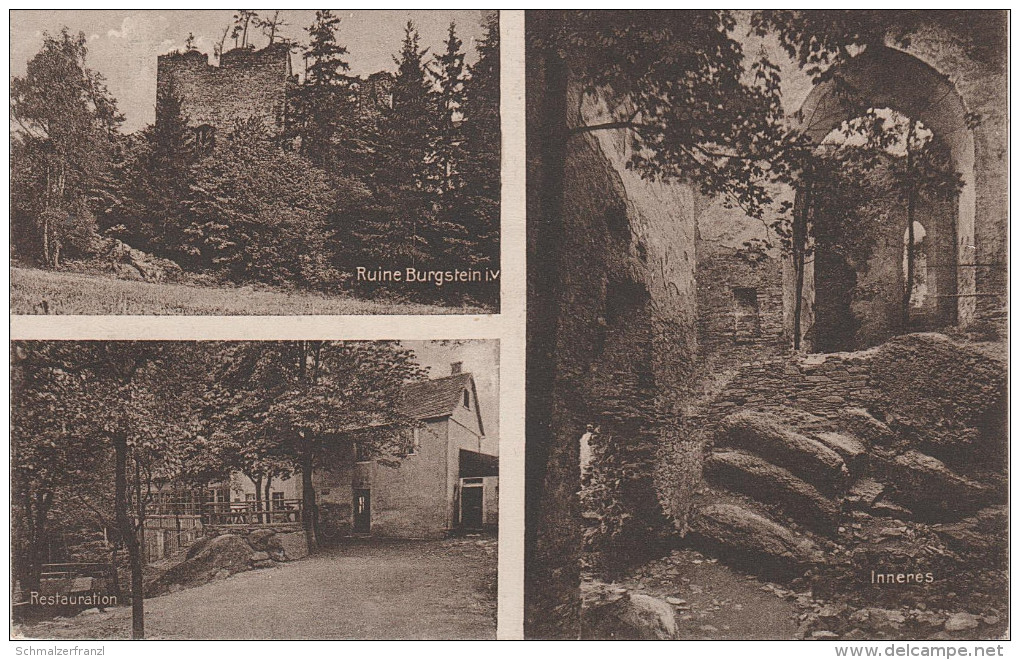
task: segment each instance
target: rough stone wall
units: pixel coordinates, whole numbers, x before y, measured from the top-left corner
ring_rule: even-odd
[[[968,51],[960,37],[944,27],[928,26],[911,35],[910,45],[902,49],[932,66],[946,76],[959,92],[969,110],[979,121],[973,130],[974,146],[974,177],[976,204],[974,224],[974,246],[972,263],[978,264],[972,276],[976,281],[975,309],[979,319],[998,319],[1006,305],[1008,250],[1008,128],[1007,27],[1006,12],[999,10],[982,12],[982,24],[992,30]]]
[[[580,126],[596,123],[612,104],[605,98],[583,98],[580,82],[565,72],[545,70],[540,56],[528,58],[529,182],[529,397],[529,536],[526,596],[530,615],[525,628],[529,636],[578,636],[581,529],[577,499],[580,486],[579,441],[589,423],[601,426],[601,438],[633,468],[619,490],[627,512],[634,515],[632,543],[637,547],[666,527],[652,482],[656,448],[683,401],[696,361],[695,195],[688,186],[648,182],[626,167],[629,145],[626,131],[578,132]],[[565,89],[566,127],[556,126],[555,88]],[[566,138],[562,159],[555,153],[554,135]]]
[[[903,321],[903,301],[905,282],[905,234],[907,226],[906,203],[897,196],[881,200],[881,218],[871,218],[854,228],[854,232],[868,232],[869,252],[866,262],[858,263],[820,249],[816,251],[814,267],[815,287],[814,326],[805,334],[810,346],[816,352],[831,352],[861,349],[876,345],[904,332],[945,328],[956,323],[956,291],[955,200],[921,197],[916,204],[915,221],[923,226],[925,238],[916,253],[915,267],[926,283],[926,293],[922,307],[911,307],[910,324],[905,329]],[[825,229],[820,225],[815,232],[820,233]]]
[[[760,224],[741,216],[734,221],[734,213],[725,214],[713,207],[702,213],[698,220],[696,281],[697,285],[698,346],[703,376],[717,377],[753,359],[782,354],[787,346],[783,321],[783,279],[781,257],[776,249],[759,262],[752,262],[738,256],[738,251],[749,236],[748,229],[757,237]]]
[[[632,141],[625,130],[576,133],[570,141],[565,189],[566,253],[573,256],[561,273],[561,319],[557,347],[563,369],[562,391],[570,390],[571,404],[562,433],[576,444],[590,422],[600,428],[595,456],[613,455],[621,464],[638,468],[626,471],[616,495],[627,518],[627,531],[606,552],[607,564],[640,560],[642,553],[655,553],[655,539],[666,528],[653,482],[656,455],[662,443],[676,437],[676,418],[682,412],[695,370],[696,346],[695,222],[699,200],[689,186],[646,181],[627,166]],[[615,107],[610,94],[581,96],[579,88],[568,89],[567,107],[581,109],[572,119],[575,126],[594,125],[627,109]]]
[[[206,54],[195,51],[163,55],[158,58],[157,89],[161,91],[169,86],[183,99],[183,108],[192,126],[211,125],[219,134],[225,134],[232,130],[236,121],[254,118],[260,119],[267,130],[275,136],[282,132],[286,120],[288,87],[292,83],[289,48],[281,43],[260,50],[236,49],[223,53],[218,67],[210,65]]]
[[[931,446],[934,453],[975,442],[987,443],[988,455],[994,457],[1001,448],[1003,424],[1005,419],[1006,369],[999,345],[978,346],[959,342],[934,332],[899,336],[880,346],[857,352],[800,355],[748,362],[698,419],[703,428],[711,431],[724,416],[745,408],[788,415],[795,409],[818,417],[802,421],[801,428],[822,428],[841,418],[849,408],[862,407],[906,433],[916,435],[920,443]]]
[[[385,72],[378,72],[358,81],[358,107],[363,117],[374,117],[379,115],[382,109],[392,106],[392,90],[395,80],[392,74]]]
[[[751,361],[744,364],[737,375],[705,411],[704,422],[713,428],[717,422],[727,415],[742,409],[752,409],[775,412],[793,407],[803,410],[826,420],[836,419],[842,411],[868,398],[871,364],[866,351],[852,353],[813,354]]]

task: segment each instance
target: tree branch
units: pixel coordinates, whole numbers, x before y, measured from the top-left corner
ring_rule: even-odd
[[[631,121],[617,121],[577,127],[570,130],[570,135],[574,135],[591,132],[599,130],[622,129],[631,129],[640,132],[640,129],[647,128],[647,125],[642,124]]]

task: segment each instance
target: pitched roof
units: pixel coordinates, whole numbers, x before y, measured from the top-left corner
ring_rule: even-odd
[[[407,416],[422,420],[451,416],[461,402],[463,389],[470,389],[481,432],[484,436],[474,380],[470,373],[462,373],[427,381],[405,384],[403,391],[404,400],[400,411]]]

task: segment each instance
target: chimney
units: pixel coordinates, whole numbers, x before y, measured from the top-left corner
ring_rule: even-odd
[[[462,369],[463,363],[459,361],[451,363],[451,375],[456,375],[462,373]]]

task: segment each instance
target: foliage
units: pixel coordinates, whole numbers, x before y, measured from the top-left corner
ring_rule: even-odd
[[[289,468],[302,476],[303,522],[311,550],[317,545],[318,521],[313,471],[323,465],[352,464],[357,457],[396,455],[401,447],[400,432],[418,424],[400,413],[400,396],[404,382],[424,376],[412,353],[388,342],[317,342],[303,341],[266,344],[230,344],[216,380],[233,394],[218,405],[218,416],[239,423],[240,442],[248,458],[269,461],[256,466],[264,472]]]
[[[225,142],[216,146],[216,154],[198,163],[188,205],[190,223],[184,234],[203,267],[225,273],[232,281],[315,287],[329,283],[335,277],[328,266],[323,246],[326,235],[326,220],[335,200],[334,192],[324,174],[299,154],[279,150],[256,119],[239,123]]]
[[[500,235],[500,148],[501,136],[499,102],[500,90],[499,31],[498,14],[492,12],[485,21],[485,34],[478,44],[479,59],[469,69],[469,76],[463,84],[463,99],[460,106],[461,121],[456,136],[460,143],[456,154],[459,183],[441,200],[440,212],[448,223],[440,241],[440,250],[447,263],[469,267],[499,269]],[[498,280],[478,296],[494,304],[498,298]]]
[[[356,266],[498,269],[499,134],[498,36],[494,17],[479,50],[481,59],[469,72],[462,43],[451,24],[443,53],[433,58],[422,45],[413,24],[407,25],[395,76],[384,72],[365,79],[349,75],[349,52],[339,39],[340,18],[331,10],[320,10],[308,31],[305,80],[291,89],[283,135],[273,136],[251,119],[216,135],[195,132],[181,91],[170,79],[158,85],[155,123],[130,137],[118,134],[121,119],[98,74],[85,67],[85,36],[46,36],[25,77],[12,79],[12,223],[15,252],[57,267],[61,254],[98,261],[104,258],[112,236],[140,250],[174,261],[186,272],[241,283],[260,283],[329,291],[352,287]],[[231,26],[237,47],[252,48],[252,29],[261,29],[273,46],[282,20],[239,9]],[[498,285],[486,290],[470,285],[461,294],[493,302]],[[416,289],[425,298],[450,293],[453,287]],[[194,50],[194,38],[189,38],[185,49]]]
[[[797,138],[784,127],[777,68],[762,51],[746,72],[743,48],[731,35],[736,22],[729,11],[693,11],[651,12],[629,11],[569,11],[534,38],[539,48],[559,53],[582,83],[587,95],[607,90],[614,98],[625,99],[624,110],[607,122],[574,129],[578,133],[610,128],[630,130],[635,147],[628,165],[649,179],[690,181],[708,195],[723,195],[755,218],[762,217],[773,198],[764,182],[786,175],[786,162],[781,156]]]
[[[946,28],[954,35],[969,55],[981,61],[1000,59],[1005,49],[1006,23],[1003,11],[954,10],[935,12],[920,10],[856,10],[756,10],[751,17],[752,29],[759,35],[774,34],[788,55],[810,74],[818,79],[834,65],[850,58],[860,49],[872,45],[883,45],[887,39],[903,47],[910,46],[910,34],[927,25]]]
[[[65,27],[57,37],[44,33],[42,49],[29,61],[25,76],[11,79],[12,161],[12,219],[15,244],[31,250],[46,266],[59,266],[63,232],[53,227],[47,211],[61,213],[77,227],[104,198],[105,174],[111,167],[117,131],[123,119],[107,89],[102,76],[86,66],[87,48],[85,34],[72,35]]]
[[[113,233],[130,245],[171,259],[190,270],[201,265],[195,258],[200,254],[185,232],[190,222],[187,204],[195,178],[195,168],[201,155],[179,93],[171,83],[157,89],[156,122],[142,132],[140,139],[133,143],[121,172],[123,192],[106,214],[106,224],[114,229]]]

